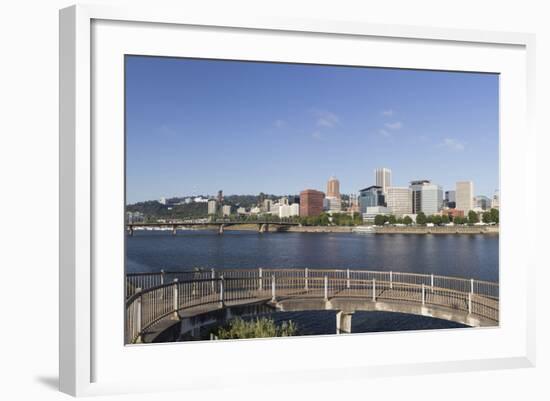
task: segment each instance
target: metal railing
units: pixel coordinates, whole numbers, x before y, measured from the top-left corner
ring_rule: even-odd
[[[438,275],[380,271],[340,269],[290,269],[261,268],[255,269],[201,270],[175,272],[143,273],[128,274],[126,278],[126,343],[138,342],[143,332],[161,320],[171,316],[178,319],[178,311],[205,306],[221,306],[242,301],[274,301],[292,298],[319,298],[327,300],[335,298],[360,298],[375,301],[411,302],[426,305],[434,305],[461,311],[497,322],[499,318],[499,288],[498,283]]]

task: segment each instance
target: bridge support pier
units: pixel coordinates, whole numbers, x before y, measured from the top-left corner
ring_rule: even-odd
[[[224,233],[224,224],[221,224],[219,227],[218,234],[221,235]]]
[[[265,233],[269,231],[269,225],[265,223],[263,223],[259,225],[259,233]]]
[[[177,227],[175,224],[172,228],[172,235],[175,236],[177,235]]]
[[[351,332],[351,325],[352,317],[353,313],[343,312],[344,311],[339,311],[336,316],[336,334],[350,334]]]
[[[129,227],[128,231],[128,235],[131,236],[135,235],[134,234],[134,230],[133,227]]]

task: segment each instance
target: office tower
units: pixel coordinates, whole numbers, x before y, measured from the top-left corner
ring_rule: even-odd
[[[495,190],[492,200],[491,208],[499,209],[500,207],[500,195],[499,190]]]
[[[213,199],[212,199],[208,201],[208,213],[209,215],[213,215],[217,214],[217,201]]]
[[[300,193],[300,216],[317,216],[321,214],[323,210],[324,193],[323,192],[311,189],[306,189]]]
[[[385,199],[383,191],[381,186],[370,186],[359,191],[359,208],[361,213],[365,213],[367,207],[385,206]]]
[[[223,192],[224,191],[220,190],[219,189],[217,197],[217,201],[221,204],[223,201]]]
[[[333,176],[331,176],[328,181],[327,186],[327,197],[341,198],[339,197],[341,197],[340,193],[339,180]]]
[[[375,178],[376,186],[381,187],[383,192],[385,193],[387,188],[391,186],[391,170],[387,168],[378,168],[376,169],[375,170]]]
[[[264,199],[262,206],[263,211],[266,212],[266,213],[271,211],[271,208],[273,204],[272,200],[268,199]]]
[[[410,188],[406,187],[388,187],[385,198],[387,207],[391,213],[399,217],[403,215],[412,213],[412,193]]]
[[[412,193],[412,213],[415,214],[422,212],[427,216],[435,214],[442,209],[443,199],[443,194],[442,187],[436,184],[432,184],[430,180],[416,180],[411,182],[409,187]]]
[[[446,207],[451,208],[455,208],[456,206],[456,191],[452,190],[448,190],[450,191],[445,191],[445,196],[444,203]]]
[[[464,211],[466,216],[471,209],[472,211],[474,207],[473,203],[474,193],[473,181],[460,181],[456,183],[456,209]]]
[[[481,195],[474,197],[474,206],[476,209],[487,210],[491,209],[492,200],[487,196]]]

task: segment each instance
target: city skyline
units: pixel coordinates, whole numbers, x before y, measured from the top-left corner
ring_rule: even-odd
[[[126,59],[127,95],[127,203],[193,195],[214,195],[222,187],[227,194],[297,194],[307,188],[324,191],[328,177],[334,175],[339,179],[341,194],[355,194],[361,189],[375,184],[374,169],[381,167],[392,169],[392,186],[408,186],[412,180],[428,179],[448,190],[454,190],[457,181],[475,181],[475,195],[492,196],[498,186],[498,77],[490,74],[457,73],[241,62],[157,58],[132,56]]]

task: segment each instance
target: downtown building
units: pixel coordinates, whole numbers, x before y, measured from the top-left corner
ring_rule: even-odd
[[[456,183],[456,209],[461,210],[467,215],[469,211],[474,209],[474,187],[472,181],[460,181]]]
[[[412,192],[410,188],[406,187],[393,187],[389,186],[387,190],[385,197],[386,205],[391,214],[393,214],[398,217],[408,214],[412,214]]]
[[[312,216],[316,216],[320,215],[323,211],[323,205],[325,196],[323,192],[311,189],[307,189],[299,193],[300,194],[299,215],[303,217]]]
[[[433,183],[429,180],[416,180],[411,182],[409,187],[411,191],[412,203],[412,213],[417,214],[421,212],[427,216],[437,214],[442,209],[443,201],[443,191],[441,186]]]
[[[386,168],[379,168],[375,169],[375,178],[376,186],[381,187],[383,193],[386,193],[387,189],[387,188],[391,186],[391,177],[392,173],[390,169]]]
[[[358,199],[359,205],[360,213],[366,213],[368,207],[385,206],[385,197],[381,186],[374,185],[360,190]]]
[[[326,207],[326,209],[332,212],[340,212],[342,208],[342,204],[340,190],[339,180],[333,176],[331,176],[327,184]]]
[[[216,200],[214,199],[212,199],[208,201],[208,214],[211,215],[216,215],[218,210],[218,204]]]

